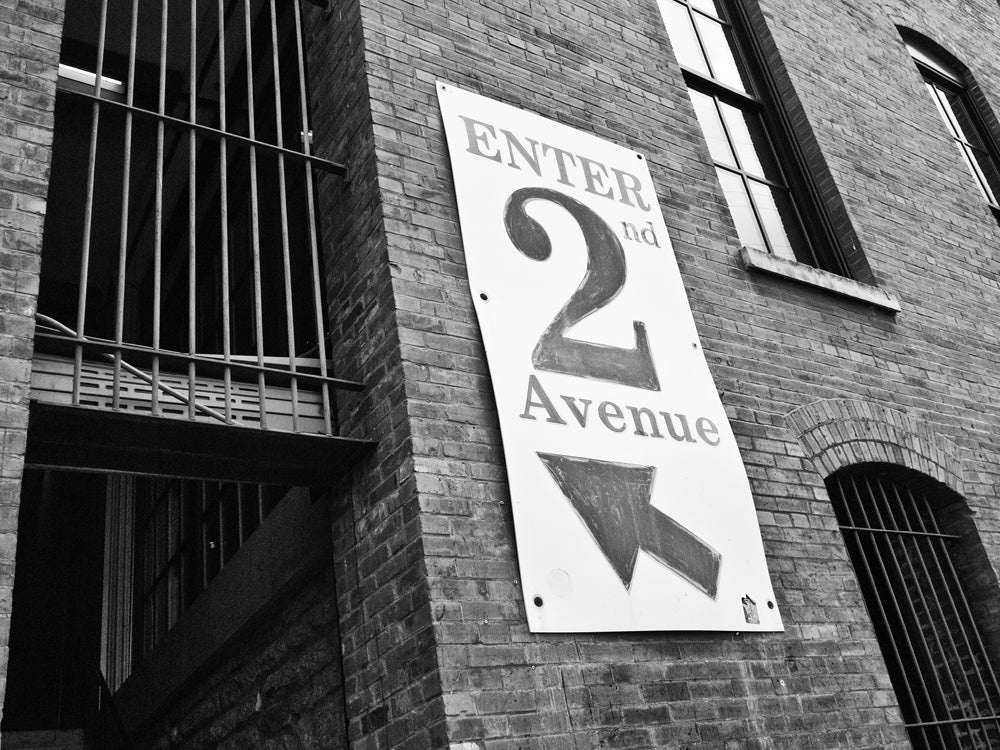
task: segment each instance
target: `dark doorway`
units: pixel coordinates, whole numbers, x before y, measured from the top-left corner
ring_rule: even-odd
[[[6,693],[1,731],[57,730],[89,727],[97,717],[100,697],[97,671],[100,655],[103,552],[106,481],[105,475],[29,470],[24,475],[19,515]]]

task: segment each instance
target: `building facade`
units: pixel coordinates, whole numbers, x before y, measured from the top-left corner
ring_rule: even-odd
[[[250,0],[193,4],[4,0],[0,212],[0,633],[4,640],[4,747],[293,748],[1000,748],[998,482],[1000,299],[1000,5],[992,1],[621,0],[617,3]],[[689,631],[531,633],[514,520],[496,401],[468,278],[452,168],[437,96],[441,81],[639,152],[647,162],[668,234],[705,356],[745,467],[783,632]]]

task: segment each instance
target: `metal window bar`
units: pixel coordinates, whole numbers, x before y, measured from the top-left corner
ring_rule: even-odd
[[[86,390],[93,354],[111,340],[110,409],[138,409],[164,417],[174,402],[184,404],[187,419],[219,419],[225,423],[333,435],[335,427],[329,388],[361,386],[331,377],[326,348],[322,266],[316,226],[314,170],[344,175],[345,168],[311,153],[301,9],[269,0],[219,1],[208,10],[192,0],[189,10],[170,14],[165,0],[159,13],[140,14],[137,0],[102,0],[92,91],[80,91],[79,72],[59,93],[89,102],[91,114],[74,328],[40,316],[51,325],[41,338],[73,340],[70,404],[92,405]],[[94,276],[94,254],[104,251],[105,216],[95,198],[101,176],[122,169],[113,278],[111,328],[98,320],[104,282]],[[256,417],[236,414],[234,404],[240,374],[256,379]],[[123,86],[105,86],[105,60],[108,49],[127,58]],[[105,32],[110,22],[129,24],[128,50],[109,48]],[[145,162],[136,129],[139,120],[155,126],[155,154]],[[124,117],[119,166],[108,172],[107,143]],[[221,399],[201,405],[209,371],[220,373]],[[137,407],[125,394],[136,378],[149,385],[147,406]],[[177,34],[183,29],[188,37],[185,71],[178,69]],[[273,210],[280,226],[280,243],[263,240],[273,220],[263,212]],[[180,79],[186,88],[186,111],[175,111],[180,100],[170,95]],[[155,59],[158,79],[137,74],[138,63]],[[262,155],[275,162],[276,189],[261,170]],[[149,217],[149,248],[138,247],[145,228],[137,226],[140,213]],[[233,275],[234,240],[247,268],[246,274]],[[299,358],[314,348],[317,373],[301,367]],[[152,353],[141,368],[125,360],[139,349]],[[148,274],[149,296],[139,295],[136,274]],[[179,238],[172,224],[185,212],[187,232]],[[290,413],[278,420],[271,411],[276,397]],[[291,148],[290,127],[303,133],[299,150]],[[247,196],[249,205],[234,212],[232,196]],[[244,277],[249,277],[250,294],[233,295]],[[167,373],[182,364],[184,387]],[[272,278],[281,280],[281,293],[265,291]],[[234,318],[246,332],[237,346]],[[274,396],[276,375],[287,395]],[[185,250],[186,266],[178,267],[176,255]],[[241,353],[249,351],[256,364],[250,368]],[[218,222],[210,235],[206,224],[214,215]],[[293,183],[285,161],[296,164]],[[240,105],[234,118],[227,99]],[[155,92],[155,111],[145,104]],[[149,208],[139,206],[145,190]],[[260,180],[268,180],[266,198]]]
[[[958,537],[941,532],[929,496],[924,492],[882,476],[859,473],[841,473],[826,480],[829,492],[897,694],[911,740],[916,748],[988,748],[1000,746],[1000,688],[948,548]]]

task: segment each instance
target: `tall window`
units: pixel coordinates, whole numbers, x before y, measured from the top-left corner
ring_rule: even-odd
[[[985,127],[969,95],[960,70],[942,56],[908,41],[907,46],[925,82],[926,87],[935,104],[949,134],[987,204],[1000,216],[1000,160],[995,142]]]
[[[49,376],[43,400],[102,409],[332,435],[324,278],[315,211],[316,179],[321,172],[343,173],[343,167],[312,155],[301,12],[298,0],[218,0],[176,4],[161,0],[68,1],[59,75],[51,183],[44,236],[37,344],[41,369]]]
[[[682,68],[694,108],[703,131],[740,240],[743,245],[849,277],[848,267],[835,248],[831,232],[827,231],[825,218],[808,197],[809,185],[786,156],[791,148],[761,72],[755,68],[756,55],[732,0],[658,0],[674,51]]]
[[[955,554],[959,538],[943,526],[943,508],[958,499],[943,490],[937,493],[921,475],[892,473],[892,467],[870,466],[842,471],[827,479],[827,486],[900,706],[914,748],[931,750],[1000,747],[1000,687],[964,584],[966,579]]]

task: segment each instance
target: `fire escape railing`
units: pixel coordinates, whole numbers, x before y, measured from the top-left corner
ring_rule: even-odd
[[[301,10],[297,1],[251,0],[192,2],[188,8],[164,2],[153,12],[140,12],[137,0],[102,0],[99,16],[68,20],[60,76],[50,200],[45,233],[33,396],[41,401],[333,436],[337,429],[330,389],[360,390],[362,384],[333,376],[329,349],[322,255],[318,238],[315,181],[319,173],[344,175],[345,167],[312,154]]]

